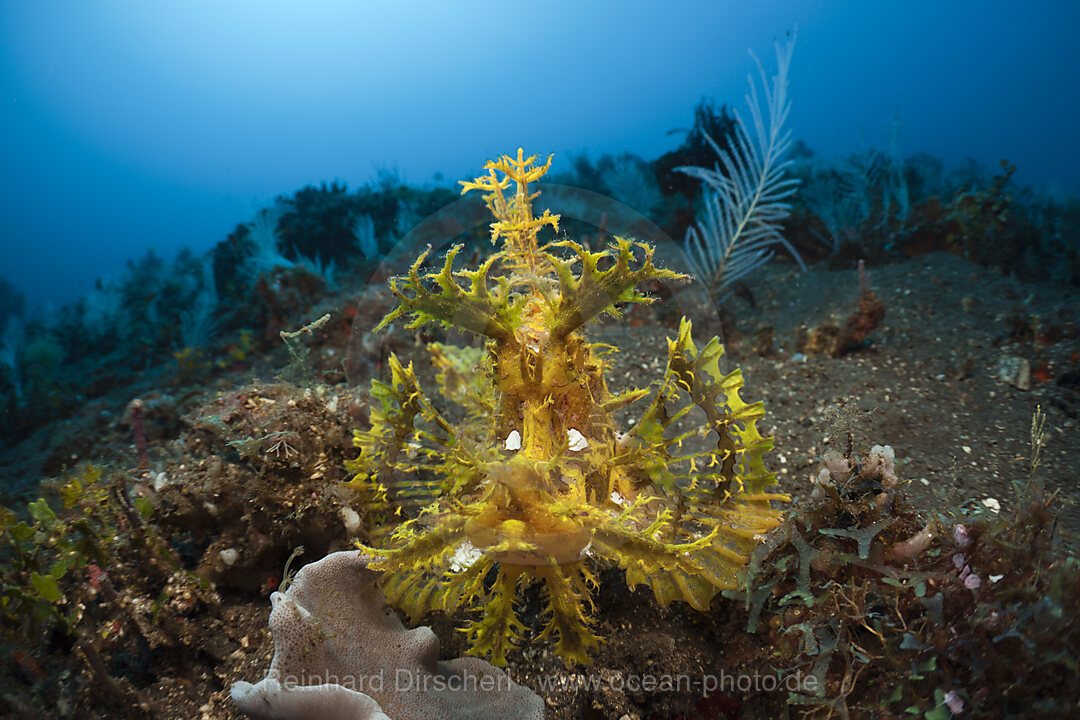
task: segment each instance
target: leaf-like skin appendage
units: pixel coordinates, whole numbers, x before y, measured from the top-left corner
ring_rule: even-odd
[[[499,568],[498,574],[484,605],[483,618],[470,624],[464,629],[471,642],[470,654],[490,657],[492,663],[498,666],[506,665],[506,653],[520,639],[525,628],[518,619],[514,607],[517,594],[517,586],[523,578],[522,568],[504,565]]]
[[[489,353],[483,348],[450,346],[431,342],[429,349],[440,393],[446,400],[463,408],[469,421],[485,422],[495,414],[497,405],[496,387],[491,378]]]
[[[456,327],[503,342],[511,341],[520,311],[520,301],[509,298],[509,283],[501,279],[493,296],[488,286],[488,272],[501,255],[492,255],[475,271],[452,272],[452,264],[462,245],[455,245],[447,253],[441,272],[419,276],[420,267],[430,252],[430,247],[419,256],[405,277],[391,279],[391,290],[400,303],[376,326],[375,331],[383,329],[399,317],[412,316],[407,326],[412,329],[430,323],[435,323],[445,327]],[[457,282],[456,276],[470,281],[467,288]],[[430,289],[424,281],[432,282],[438,287],[438,291]]]
[[[376,379],[372,383],[371,397],[380,404],[371,411],[371,428],[365,431],[354,430],[353,445],[362,451],[357,458],[345,462],[346,469],[355,475],[346,485],[360,492],[368,509],[377,512],[386,510],[392,505],[427,506],[448,489],[464,486],[477,481],[479,468],[484,459],[484,454],[477,455],[474,447],[462,442],[456,429],[430,404],[419,385],[412,364],[403,367],[396,355],[392,353],[387,360],[392,374],[389,385]],[[452,488],[444,485],[452,480]]]
[[[556,638],[556,654],[570,662],[584,664],[589,662],[588,651],[599,644],[600,640],[590,629],[592,622],[585,610],[587,605],[590,611],[595,610],[590,591],[598,585],[595,577],[583,561],[561,565],[552,561],[545,567],[532,569],[533,574],[544,581],[547,591],[547,612],[550,616],[544,630],[540,635],[541,639]]]
[[[581,264],[581,272],[575,276],[571,262],[558,259],[553,259],[559,281],[559,300],[550,335],[554,338],[564,338],[601,313],[613,311],[615,303],[650,303],[654,300],[638,291],[636,287],[649,280],[687,281],[689,276],[655,266],[652,260],[655,250],[649,245],[617,236],[607,251],[591,252],[574,241],[553,242],[551,247],[564,247],[573,250]],[[598,269],[599,261],[612,256],[615,264],[604,270]],[[642,258],[638,261],[634,253],[635,248],[641,252]]]
[[[391,355],[388,362],[391,372],[390,384],[376,380],[372,381],[371,398],[379,404],[371,410],[371,427],[368,431],[354,430],[353,445],[361,450],[360,456],[346,462],[346,469],[355,475],[348,485],[362,493],[370,506],[385,504],[388,499],[384,480],[389,478],[403,446],[414,433],[415,417],[422,412],[420,391],[411,363],[406,369],[395,355]]]

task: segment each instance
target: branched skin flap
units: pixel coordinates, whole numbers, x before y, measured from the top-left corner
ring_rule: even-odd
[[[492,240],[502,246],[476,270],[454,271],[455,247],[438,273],[420,274],[425,252],[405,276],[391,281],[398,304],[379,327],[404,316],[413,328],[428,323],[459,327],[487,338],[486,349],[431,345],[441,395],[467,409],[467,420],[451,425],[424,395],[411,368],[390,357],[391,381],[373,383],[372,428],[354,433],[360,456],[349,464],[352,486],[362,491],[388,524],[371,552],[378,559],[370,567],[383,571],[386,597],[416,619],[431,610],[483,610],[465,629],[474,653],[502,663],[525,631],[514,610],[518,587],[542,581],[548,599],[545,636],[555,641],[557,653],[568,662],[588,663],[588,651],[599,643],[592,621],[596,563],[612,563],[625,570],[629,586],[648,585],[661,605],[681,600],[704,612],[717,591],[739,587],[741,571],[761,535],[779,524],[782,514],[771,505],[788,498],[771,490],[776,481],[762,461],[772,442],[756,429],[764,406],[741,400],[741,371],[720,372],[723,347],[715,337],[699,350],[691,338],[691,323],[683,318],[677,337],[669,340],[665,373],[651,388],[612,395],[604,382],[605,355],[615,348],[589,343],[580,330],[603,313],[617,314],[616,303],[650,303],[635,287],[648,280],[683,281],[687,277],[654,265],[651,245],[617,237],[605,251],[592,252],[571,240],[540,246],[536,236],[546,227],[557,228],[559,217],[547,211],[535,218],[529,186],[548,170],[519,149],[517,157],[505,156],[486,165],[487,175],[463,184],[463,193],[479,189],[493,215]],[[614,410],[650,398],[637,421],[626,430],[615,427]],[[687,415],[696,406],[705,413],[705,425],[690,428]]]

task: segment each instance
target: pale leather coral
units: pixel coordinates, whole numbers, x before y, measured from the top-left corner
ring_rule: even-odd
[[[336,552],[301,569],[286,592],[273,593],[270,623],[276,650],[267,676],[258,683],[237,682],[230,692],[239,709],[256,720],[304,720],[317,717],[321,720],[488,720],[492,718],[543,719],[543,702],[533,691],[516,683],[502,671],[475,657],[439,662],[439,641],[427,626],[406,631],[394,613],[387,608],[375,581],[378,575],[367,568],[367,557],[360,551]]]

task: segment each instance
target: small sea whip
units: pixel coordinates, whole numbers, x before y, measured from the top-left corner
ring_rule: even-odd
[[[149,469],[149,465],[144,428],[143,403],[142,399],[136,398],[129,405],[131,420],[139,462],[139,469],[144,471]]]

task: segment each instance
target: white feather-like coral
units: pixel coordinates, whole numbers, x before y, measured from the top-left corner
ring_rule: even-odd
[[[799,181],[785,176],[785,170],[791,162],[783,159],[791,143],[791,132],[783,128],[791,107],[787,97],[787,76],[795,40],[794,34],[783,47],[776,43],[777,72],[770,82],[760,61],[754,56],[764,92],[764,114],[753,77],[746,100],[751,114],[752,126],[735,110],[736,130],[726,141],[727,147],[722,149],[713,138],[706,136],[718,156],[718,164],[712,169],[694,166],[680,166],[677,170],[702,181],[704,211],[686,233],[685,250],[694,274],[708,285],[713,295],[721,295],[727,287],[769,259],[776,245],[783,245],[800,265],[805,268],[797,251],[781,234],[781,223],[789,214],[790,206],[786,200],[795,193]]]

